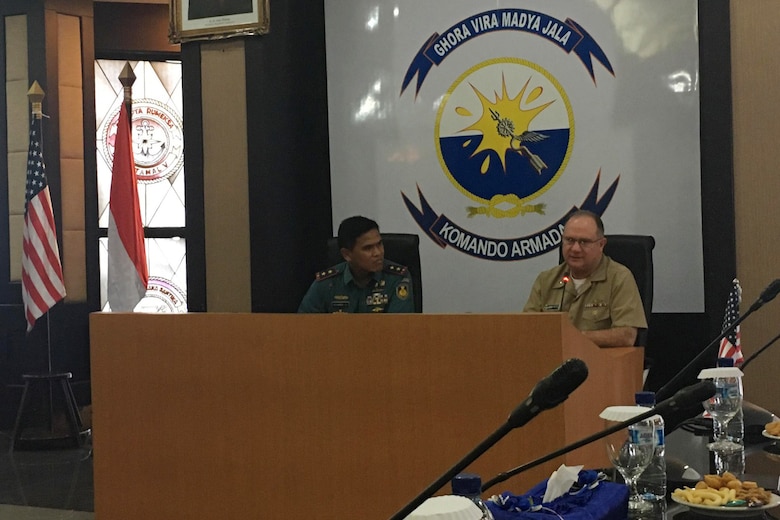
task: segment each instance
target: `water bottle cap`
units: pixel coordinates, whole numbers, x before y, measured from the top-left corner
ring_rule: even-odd
[[[470,496],[481,494],[481,478],[479,475],[471,473],[460,473],[453,478],[451,483],[452,487],[452,493],[455,495]]]
[[[649,391],[641,391],[635,393],[635,401],[636,405],[640,406],[653,407],[656,403],[655,392]]]
[[[734,359],[729,357],[726,357],[722,358],[718,358],[717,363],[717,367],[733,367],[734,365]]]

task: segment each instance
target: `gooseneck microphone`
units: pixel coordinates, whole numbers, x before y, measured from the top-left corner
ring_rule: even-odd
[[[585,381],[588,374],[587,366],[583,361],[577,358],[571,358],[558,367],[549,375],[537,383],[530,393],[527,399],[511,412],[506,422],[484,440],[459,461],[439,477],[417,496],[392,516],[389,520],[402,520],[449,481],[512,430],[525,424],[542,411],[556,406],[568,398],[569,394]]]
[[[748,313],[756,310],[776,297],[780,291],[780,279],[776,279],[768,285],[762,292],[759,297],[754,303],[748,311]]]
[[[549,375],[537,383],[531,391],[527,399],[513,410],[507,420],[507,424],[514,428],[522,426],[528,422],[542,411],[553,408],[567,399],[570,393],[582,384],[588,376],[588,370],[586,364],[578,358],[571,358],[558,367]]]
[[[561,312],[563,312],[563,305],[566,292],[566,288],[568,283],[570,280],[568,273],[561,278],[560,283],[562,284],[562,288],[561,297],[558,309]]]
[[[762,292],[759,297],[744,314],[723,331],[671,379],[656,392],[657,399],[666,399],[678,384],[689,376],[689,372],[693,369],[697,368],[700,361],[709,354],[711,354],[715,347],[719,345],[721,340],[728,335],[749,316],[765,304],[775,298],[780,291],[780,279],[774,279]]]
[[[549,454],[500,474],[484,483],[481,489],[483,492],[493,486],[529,469],[614,433],[635,423],[657,414],[663,415],[672,411],[684,410],[695,404],[709,399],[716,392],[715,384],[710,380],[704,380],[682,389],[669,399],[659,403],[653,408],[636,416],[590,436],[566,446]]]

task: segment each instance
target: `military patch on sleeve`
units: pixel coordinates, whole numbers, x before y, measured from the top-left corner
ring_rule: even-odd
[[[408,267],[397,264],[391,264],[389,263],[384,266],[384,272],[402,276],[408,274]]]
[[[328,279],[333,277],[339,274],[340,270],[336,267],[332,267],[325,270],[317,272],[315,276],[316,281],[320,281]]]
[[[408,284],[404,283],[400,283],[396,288],[396,296],[401,300],[405,300],[408,298],[409,294],[409,288]]]

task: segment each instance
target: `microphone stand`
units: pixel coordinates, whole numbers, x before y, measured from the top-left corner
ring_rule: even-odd
[[[668,400],[632,418],[566,446],[549,454],[502,473],[484,483],[481,489],[482,493],[496,484],[500,483],[518,474],[564,454],[586,445],[652,416],[663,413],[665,407],[673,409],[681,407],[681,403],[677,402],[678,398],[679,393]],[[687,396],[679,396],[683,398],[691,396],[705,400],[715,393],[715,385],[710,381],[706,380],[679,391],[687,391]],[[701,397],[708,393],[707,397]]]
[[[773,344],[780,338],[780,334],[776,336],[761,348],[753,354],[746,359],[742,364],[740,368],[744,370],[751,361],[752,361],[760,354]]]
[[[409,503],[391,517],[390,520],[401,520],[405,518],[420,505],[454,477],[513,429],[516,427],[507,421],[458,462],[449,469],[431,484]]]
[[[775,279],[762,291],[760,295],[744,315],[743,315],[728,327],[686,365],[675,376],[656,392],[657,398],[663,399],[675,385],[688,375],[687,373],[699,363],[703,357],[710,353],[711,348],[718,345],[721,340],[729,334],[751,314],[776,297],[780,290],[780,279]]]
[[[401,509],[392,516],[389,520],[401,520],[405,518],[428,498],[512,430],[525,424],[541,412],[556,406],[567,399],[570,393],[580,385],[587,377],[587,367],[583,361],[573,357],[565,362],[535,386],[528,398],[511,412],[507,420],[497,429]]]
[[[657,409],[653,408],[632,418],[617,424],[607,429],[580,440],[544,456],[502,473],[484,483],[481,489],[483,492],[496,484],[500,483],[518,474],[571,451],[607,436],[611,434],[652,416],[658,413]]]
[[[749,310],[725,329],[688,363],[670,380],[659,389],[656,393],[656,398],[661,399],[666,398],[670,391],[686,377],[692,368],[695,368],[697,365],[706,355],[711,354],[715,347],[719,345],[721,340],[734,330],[750,315],[763,305],[763,301],[760,299],[751,306]]]

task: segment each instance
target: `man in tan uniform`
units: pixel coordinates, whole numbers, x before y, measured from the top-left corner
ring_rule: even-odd
[[[596,344],[604,347],[634,345],[638,330],[648,327],[637,285],[629,269],[602,254],[606,241],[603,224],[599,216],[589,211],[581,210],[572,214],[565,224],[562,240],[562,251],[564,262],[555,268],[542,272],[536,279],[523,312],[567,312],[573,324]]]

